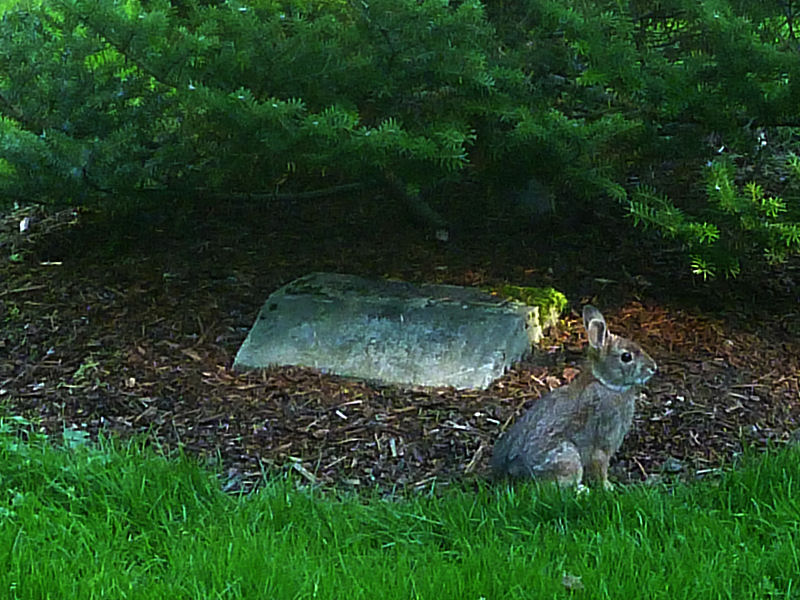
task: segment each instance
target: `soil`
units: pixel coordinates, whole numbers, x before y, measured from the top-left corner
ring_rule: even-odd
[[[659,372],[644,389],[633,427],[613,462],[612,479],[624,483],[716,474],[746,448],[792,441],[800,416],[800,293],[797,261],[774,268],[760,267],[734,281],[706,282],[692,278],[685,256],[656,236],[621,225],[621,217],[600,214],[522,225],[490,212],[461,222],[444,242],[409,220],[388,200],[365,193],[311,200],[247,202],[172,201],[109,214],[76,209],[54,210],[31,206],[4,212],[0,228],[0,416],[21,415],[59,440],[65,430],[71,438],[144,435],[166,453],[181,449],[218,469],[224,490],[249,490],[276,473],[293,472],[298,481],[348,489],[429,489],[485,476],[492,444],[514,418],[544,393],[576,375],[585,343],[578,316],[581,305],[590,301],[603,310],[612,331],[637,339],[659,363]],[[244,374],[231,371],[232,360],[266,297],[278,287],[313,270],[472,286],[495,285],[553,286],[567,294],[572,309],[532,357],[482,392],[372,385],[291,366]]]

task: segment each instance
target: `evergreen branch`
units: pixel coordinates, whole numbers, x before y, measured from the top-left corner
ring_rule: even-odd
[[[28,130],[37,133],[43,132],[46,128],[43,123],[35,119],[30,118],[18,107],[13,104],[6,98],[4,94],[0,93],[0,111],[12,119],[22,124]]]
[[[85,14],[80,11],[74,11],[64,2],[60,2],[63,9],[68,12],[126,59],[131,60],[139,71],[151,77],[160,84],[173,89],[179,87],[176,82],[170,81],[169,74],[170,69],[162,72],[145,59],[134,55],[132,47],[136,36],[136,31],[132,29],[127,31],[128,35],[122,37],[113,35],[113,27],[104,27],[104,23],[95,12]],[[172,64],[180,64],[176,58]],[[120,35],[125,34],[124,29]],[[183,58],[189,57],[187,53]]]
[[[147,188],[138,190],[139,193],[150,193],[162,195],[174,193],[178,194],[195,193],[200,197],[210,200],[219,201],[231,200],[239,202],[256,201],[260,202],[267,201],[279,201],[308,200],[330,196],[364,188],[364,184],[356,182],[301,192],[270,192],[264,191],[242,192],[224,192],[200,188],[196,188],[192,190],[161,188]]]

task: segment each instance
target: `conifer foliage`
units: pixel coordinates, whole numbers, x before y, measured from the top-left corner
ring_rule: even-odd
[[[756,255],[777,262],[800,252],[796,158],[789,152],[800,123],[800,71],[795,3],[776,0],[754,3],[737,0],[590,1],[572,0],[60,0],[46,2],[5,0],[0,25],[0,198],[78,203],[107,201],[142,191],[259,193],[375,181],[401,182],[410,193],[447,181],[473,180],[500,197],[504,187],[538,179],[552,189],[562,213],[610,198],[639,225],[650,227],[685,246],[694,270],[705,277],[739,272],[743,261]],[[671,175],[680,172],[697,190],[673,194]],[[767,155],[784,165],[779,171],[762,169]],[[763,141],[777,136],[786,142],[778,148]]]
[[[108,0],[62,0],[31,11],[8,11],[2,29],[2,47],[8,84],[2,92],[4,138],[6,169],[15,175],[8,184],[47,195],[75,196],[100,191],[117,192],[140,188],[240,190],[269,190],[290,177],[364,177],[390,168],[423,184],[465,166],[468,144],[473,138],[467,103],[491,93],[492,77],[485,51],[492,33],[478,1],[451,7],[442,2],[377,1],[353,7],[333,2],[285,7],[276,2],[224,3],[186,2],[178,9],[165,2],[116,2]]]

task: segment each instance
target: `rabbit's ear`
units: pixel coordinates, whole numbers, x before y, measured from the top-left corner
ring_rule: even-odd
[[[585,305],[583,311],[583,316],[584,326],[587,332],[589,342],[591,347],[599,349],[603,347],[605,343],[607,335],[607,326],[603,316],[598,309],[590,305]]]

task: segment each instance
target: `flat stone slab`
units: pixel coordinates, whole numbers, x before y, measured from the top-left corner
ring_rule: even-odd
[[[350,275],[327,273],[312,273],[291,282],[269,296],[235,358],[234,369],[241,370],[263,368],[275,365],[300,365],[331,373],[385,383],[426,386],[451,386],[457,388],[485,388],[515,362],[525,357],[542,334],[542,327],[558,317],[558,311],[543,319],[538,308],[492,295],[473,288],[445,285],[417,285],[395,280],[374,281]]]

